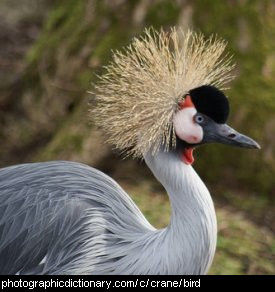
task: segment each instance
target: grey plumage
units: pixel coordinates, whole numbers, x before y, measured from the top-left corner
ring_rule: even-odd
[[[0,169],[0,274],[126,274],[198,274],[206,272],[213,257],[216,239],[216,219],[210,195],[192,168],[182,163],[170,153],[160,153],[155,156],[147,156],[146,161],[150,168],[160,174],[166,172],[175,177],[157,177],[168,191],[172,206],[172,216],[170,225],[166,229],[157,230],[151,226],[130,198],[114,180],[96,169],[77,163],[60,161],[19,165]],[[184,176],[196,180],[197,189],[192,191],[188,187],[182,190],[182,184],[185,180]],[[164,162],[166,166],[162,171],[156,171],[161,165],[158,161]],[[197,190],[201,192],[197,198],[192,196]],[[176,172],[171,172],[169,160]],[[183,194],[171,195],[175,191]],[[191,197],[186,197],[187,192]]]
[[[27,164],[10,167],[0,170],[0,212],[1,216],[0,227],[0,270],[3,275],[17,272],[26,273],[65,273],[68,267],[72,268],[71,261],[75,258],[81,256],[81,248],[85,248],[85,242],[82,242],[88,227],[89,213],[100,213],[106,217],[111,216],[118,219],[116,224],[120,225],[119,218],[120,211],[128,215],[128,221],[134,223],[133,228],[137,233],[149,230],[150,226],[145,224],[137,224],[146,222],[143,216],[119,186],[111,179],[99,171],[81,164],[68,162],[51,162],[47,163]],[[94,220],[94,233],[98,233],[100,238],[109,230],[103,230],[99,217]],[[43,265],[39,264],[47,253],[47,260]],[[96,241],[95,245],[100,243]],[[111,200],[112,204],[108,204]]]

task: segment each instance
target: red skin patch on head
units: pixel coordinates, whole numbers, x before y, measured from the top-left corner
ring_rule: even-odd
[[[195,107],[191,99],[190,95],[187,95],[184,100],[180,101],[179,104],[180,109],[182,109],[190,107]]]
[[[181,159],[184,163],[188,165],[192,165],[194,161],[193,152],[193,148],[185,148],[182,153],[181,155]]]

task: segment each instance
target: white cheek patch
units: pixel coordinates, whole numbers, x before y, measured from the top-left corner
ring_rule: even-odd
[[[191,107],[190,107],[179,110],[174,116],[173,119],[173,123],[176,135],[182,140],[186,142],[191,144],[195,144],[201,142],[203,138],[203,130],[201,126],[195,123],[193,119],[195,114],[197,113],[196,109]]]

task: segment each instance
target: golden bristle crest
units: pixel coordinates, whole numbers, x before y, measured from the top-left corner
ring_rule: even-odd
[[[122,51],[113,51],[113,60],[106,68],[106,73],[99,78],[99,82],[94,87],[94,93],[97,105],[91,109],[92,117],[97,125],[107,134],[107,141],[114,145],[126,154],[140,157],[149,151],[156,153],[162,145],[166,150],[175,144],[175,135],[172,122],[173,114],[178,110],[178,103],[189,90],[204,85],[213,85],[221,89],[233,77],[230,73],[233,67],[230,56],[222,56],[227,43],[212,36],[206,40],[202,34],[189,31],[185,32],[172,27],[167,33],[163,29],[158,32],[151,28],[146,29],[143,36],[134,38],[129,46]]]

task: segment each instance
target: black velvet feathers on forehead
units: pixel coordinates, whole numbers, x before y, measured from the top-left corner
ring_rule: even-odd
[[[228,118],[229,112],[229,104],[228,100],[222,91],[213,86],[205,85],[200,87],[193,89],[189,92],[192,101],[195,106],[197,111],[208,116],[216,122],[221,124],[226,122]]]

